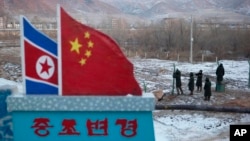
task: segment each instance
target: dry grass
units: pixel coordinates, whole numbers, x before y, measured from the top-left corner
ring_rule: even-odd
[[[0,62],[8,62],[16,64],[21,64],[21,58],[20,51],[20,47],[7,47],[1,48],[0,46]]]

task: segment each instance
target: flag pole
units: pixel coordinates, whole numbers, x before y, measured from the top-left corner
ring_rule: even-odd
[[[24,56],[25,58],[24,45],[24,27],[23,22],[24,16],[21,15],[20,18],[20,41],[21,49],[20,54],[21,52],[20,56],[21,54],[21,59],[22,73],[23,83],[22,81],[23,87],[23,91],[25,95],[26,93],[26,86],[25,71],[26,71],[25,68],[25,60]]]
[[[57,41],[58,57],[58,95],[62,95],[62,60],[61,57],[62,59],[61,55],[62,57],[61,52],[61,22],[60,18],[61,20],[60,6],[61,5],[57,4]]]

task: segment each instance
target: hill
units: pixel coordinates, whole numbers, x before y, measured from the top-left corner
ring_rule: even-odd
[[[11,13],[12,14],[29,14],[31,13],[39,15],[48,16],[55,16],[56,9],[56,5],[59,4],[61,5],[72,12],[76,12],[80,9],[85,12],[97,13],[101,13],[102,12],[111,14],[112,13],[121,13],[118,9],[110,5],[100,1],[96,0],[41,0],[37,1],[31,0],[1,0],[5,2],[4,3],[5,10]]]
[[[188,18],[192,15],[197,16],[197,19],[207,19],[219,16],[223,18],[232,19],[236,21],[240,20],[240,22],[244,19],[249,19],[250,13],[249,7],[250,5],[250,0],[193,0],[156,0],[158,1],[152,0],[145,0],[141,1],[127,0],[99,0],[108,3],[118,8],[123,12],[128,14],[137,15],[143,18],[153,20],[157,20],[170,17],[184,18]],[[232,16],[229,15],[236,15]]]
[[[192,14],[197,20],[204,21],[213,18],[223,21],[236,22],[241,22],[250,21],[250,11],[248,7],[250,7],[250,0],[183,0],[143,0],[139,1],[133,0],[41,0],[37,1],[31,0],[0,0],[0,4],[1,4],[4,10],[0,10],[0,15],[4,12],[10,14],[8,15],[16,17],[21,14],[32,17],[36,16],[49,18],[50,17],[54,18],[56,15],[56,5],[59,4],[65,8],[66,10],[75,15],[90,19],[94,22],[101,22],[105,18],[113,16],[114,17],[124,18],[133,23],[139,20],[148,21],[156,21],[161,20],[165,18],[183,18],[188,20]]]

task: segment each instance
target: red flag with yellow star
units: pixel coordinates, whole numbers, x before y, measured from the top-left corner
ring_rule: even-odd
[[[117,96],[121,96],[129,94],[140,96],[142,94],[141,89],[134,77],[133,71],[133,67],[132,63],[128,60],[114,40],[113,40],[108,36],[103,33],[83,24],[79,23],[70,16],[60,7],[61,39],[61,80],[59,80],[61,83],[61,95],[94,95]]]

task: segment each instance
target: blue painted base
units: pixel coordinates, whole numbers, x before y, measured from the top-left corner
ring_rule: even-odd
[[[15,141],[23,141],[27,140],[32,141],[154,141],[154,129],[152,119],[152,112],[147,111],[137,112],[133,112],[129,111],[125,112],[85,112],[64,112],[13,112],[14,138]],[[38,122],[33,122],[41,118],[48,119],[47,126],[44,124],[38,124]],[[72,125],[73,128],[67,128],[65,120],[72,121],[67,123]],[[123,121],[127,120],[126,126],[123,127],[122,122],[119,124],[118,120]],[[133,131],[133,126],[135,127],[132,121],[137,121],[137,128]],[[92,122],[93,123],[88,125],[88,121]],[[91,129],[93,133],[89,132]],[[97,123],[99,120],[99,126]]]
[[[154,97],[126,97],[120,96],[114,97],[100,96],[96,97],[92,96],[75,96],[71,97],[61,96],[37,96],[10,96],[7,98],[8,110],[12,112],[14,137],[14,141],[154,141],[154,129],[153,125],[152,112],[154,109],[155,101]]]
[[[9,141],[13,139],[12,122],[12,118],[10,114],[8,113],[7,109],[7,105],[6,100],[8,96],[12,93],[10,89],[0,89],[0,141]]]

